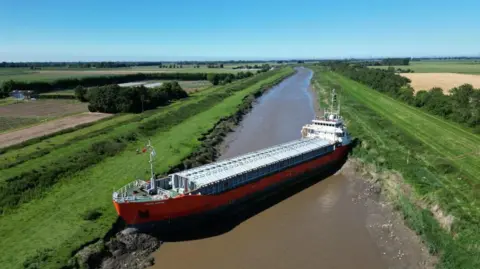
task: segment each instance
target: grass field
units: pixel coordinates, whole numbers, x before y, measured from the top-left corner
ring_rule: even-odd
[[[75,100],[37,100],[33,101],[26,101],[19,103],[0,106],[0,115],[4,117],[56,117],[79,113],[84,112],[88,112],[87,105],[86,103],[82,103]]]
[[[431,252],[440,256],[439,268],[480,268],[480,203],[480,137],[456,124],[448,122],[402,103],[356,82],[331,72],[317,68],[314,80],[315,89],[323,94],[333,87],[341,93],[342,113],[347,118],[347,125],[352,134],[361,141],[361,145],[354,150],[354,155],[366,162],[374,164],[379,170],[398,171],[402,174],[405,180],[415,191],[416,205],[411,201],[403,198],[396,202],[407,218],[406,222],[419,233]],[[436,205],[439,205],[445,216],[452,215],[455,219],[451,225],[442,218],[434,219],[429,210]],[[449,226],[451,232],[439,227],[440,225]],[[417,207],[419,202],[425,209]]]
[[[86,103],[81,103],[74,100],[46,100],[24,101],[20,102],[9,99],[6,99],[6,102],[2,105],[0,105],[0,133],[36,124],[54,119],[84,112],[88,112],[87,105]]]
[[[32,117],[31,118],[19,117],[6,117],[0,116],[0,135],[4,132],[11,130],[16,129],[27,126],[33,125],[41,122],[45,119]],[[0,144],[0,148],[2,147]]]
[[[66,90],[62,90],[50,92],[44,93],[39,94],[42,96],[50,96],[55,95],[62,96],[74,96],[75,94],[74,90],[72,89],[68,89]]]
[[[46,256],[41,268],[60,268],[76,249],[86,242],[103,237],[117,218],[111,200],[112,191],[137,177],[145,177],[148,173],[148,156],[135,154],[135,150],[142,147],[148,137],[139,137],[138,141],[131,144],[122,153],[104,160],[99,164],[62,178],[47,194],[24,204],[16,210],[0,217],[0,232],[2,236],[0,263],[7,268],[21,268],[23,260],[49,248],[45,253],[52,254]],[[20,171],[19,167],[28,167],[48,164],[50,159],[60,158],[103,137],[124,132],[131,129],[136,130],[140,124],[150,121],[157,121],[161,119],[172,119],[177,112],[181,113],[187,106],[197,112],[183,119],[180,123],[169,126],[164,126],[150,137],[157,152],[155,163],[156,171],[161,173],[167,171],[171,165],[177,164],[199,146],[201,142],[197,140],[204,133],[213,127],[218,120],[235,112],[237,108],[243,101],[244,97],[257,91],[263,87],[291,73],[293,69],[285,69],[276,72],[244,89],[234,92],[220,102],[215,101],[206,106],[216,93],[224,91],[225,89],[242,85],[241,81],[226,86],[212,87],[194,94],[189,98],[145,115],[134,115],[141,118],[124,119],[117,117],[101,122],[106,129],[93,125],[87,130],[83,129],[56,137],[20,149],[20,154],[27,155],[35,151],[36,147],[51,147],[52,151],[45,155],[32,159],[8,169],[3,169],[5,177],[12,174],[14,169]],[[102,213],[101,217],[94,221],[83,220],[82,215],[87,211],[95,208]],[[2,162],[7,163],[15,159],[14,149],[7,159]],[[56,148],[50,144],[60,145],[58,143],[68,144],[68,146]],[[110,121],[124,121],[124,123],[111,125]],[[97,136],[89,137],[84,136],[96,132]]]
[[[179,81],[180,86],[186,91],[189,92],[198,91],[204,89],[204,88],[212,86],[212,83],[208,81]]]
[[[7,97],[9,98],[0,99],[0,106],[8,105],[18,103],[24,102],[21,100],[16,100],[18,99],[11,97]]]
[[[158,68],[158,66],[144,66],[140,67],[123,68],[105,69],[49,69],[31,70],[27,68],[0,68],[0,83],[7,80],[30,81],[52,81],[57,79],[74,78],[97,76],[101,76],[119,74],[152,73],[166,72],[195,73],[236,73],[243,70],[234,69],[226,67],[227,68],[205,68],[207,67],[194,68],[191,66],[186,66],[183,68]]]
[[[464,60],[466,61],[450,61],[432,60],[427,61],[411,61],[409,66],[393,66],[396,68],[406,69],[410,69],[415,71],[415,73],[455,73],[472,74],[476,74],[480,75],[480,61]],[[373,68],[378,68],[387,69],[388,66],[377,66]]]

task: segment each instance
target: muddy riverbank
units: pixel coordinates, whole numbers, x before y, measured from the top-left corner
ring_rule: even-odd
[[[156,262],[153,268],[171,267],[176,268],[366,268],[427,268],[432,266],[432,260],[416,235],[403,225],[403,221],[381,195],[380,187],[363,179],[359,171],[360,167],[356,161],[348,161],[341,169],[331,176],[312,179],[302,186],[283,191],[266,202],[251,205],[241,213],[236,213],[231,216],[220,216],[203,228],[216,231],[209,236],[194,237],[167,241],[154,255]],[[312,119],[319,108],[315,106],[316,98],[310,91],[311,70],[299,69],[296,75],[284,81],[259,99],[253,109],[243,120],[239,127],[227,137],[220,159],[223,159],[292,140],[300,137],[300,128]],[[243,215],[237,220],[231,221],[238,215]]]

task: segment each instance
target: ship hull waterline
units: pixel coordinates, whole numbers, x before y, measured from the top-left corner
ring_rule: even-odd
[[[325,170],[346,158],[349,150],[349,145],[336,147],[331,153],[287,169],[272,175],[267,176],[259,180],[222,193],[211,195],[187,195],[165,200],[158,201],[144,202],[118,203],[114,201],[114,205],[119,216],[124,220],[128,227],[130,227],[145,231],[162,227],[181,221],[197,219],[202,219],[210,215],[218,213],[228,208],[253,200],[282,188],[287,185],[298,183],[308,178]]]

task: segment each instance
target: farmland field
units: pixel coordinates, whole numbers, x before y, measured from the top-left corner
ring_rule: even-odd
[[[212,83],[208,81],[179,81],[180,86],[186,91],[189,92],[197,91],[207,87],[212,86]]]
[[[55,163],[60,163],[71,156],[77,161],[76,154],[83,152],[93,144],[102,141],[112,141],[116,138],[125,137],[132,133],[136,134],[124,150],[114,156],[106,158],[96,165],[62,175],[55,184],[45,192],[26,197],[17,208],[10,208],[0,219],[0,232],[3,236],[3,242],[0,246],[0,264],[9,268],[22,268],[24,261],[40,253],[44,256],[38,257],[39,268],[61,268],[75,250],[85,243],[104,236],[116,219],[116,214],[111,201],[112,189],[120,187],[137,177],[144,177],[148,172],[147,157],[136,154],[136,149],[141,148],[149,137],[156,148],[157,156],[155,162],[156,172],[163,173],[194,151],[202,143],[198,139],[221,119],[236,112],[245,97],[275,83],[293,72],[291,67],[262,74],[226,85],[213,87],[193,94],[188,98],[174,103],[168,106],[136,115],[119,115],[83,129],[49,138],[23,148],[8,150],[0,161],[4,172],[0,181],[0,188],[13,183],[5,179],[21,175],[27,170],[41,171]],[[97,220],[86,220],[82,217],[87,210],[96,210],[102,214]],[[44,152],[39,156],[38,151]],[[32,192],[39,192],[35,188]]]
[[[206,80],[204,81],[177,81],[180,85],[185,91],[190,92],[196,91],[202,89],[206,87],[212,86],[212,83]],[[62,90],[44,93],[40,94],[40,96],[74,96],[74,93],[75,94],[73,89],[68,89],[70,90]],[[155,83],[157,87],[161,85],[159,83],[168,81],[155,80],[153,81],[146,81],[138,82],[138,84],[134,84],[137,82],[125,83],[122,84],[128,84],[131,86],[136,86],[144,84],[151,84]]]
[[[468,60],[460,61],[453,61],[447,60],[443,61],[439,60],[426,60],[424,61],[410,61],[410,65],[406,66],[394,66],[395,68],[408,69],[414,70],[415,73],[452,73],[475,74],[480,74],[480,61],[476,60],[477,61]],[[375,66],[374,68],[378,68],[385,69],[389,66]]]
[[[401,75],[410,79],[411,81],[411,85],[415,91],[424,90],[429,90],[435,87],[439,87],[443,89],[446,95],[450,89],[454,88],[466,83],[473,85],[474,88],[480,88],[480,75],[463,74],[451,73],[403,73]]]
[[[0,115],[3,117],[56,117],[79,113],[84,112],[88,112],[87,105],[86,103],[81,103],[77,101],[73,100],[36,100],[34,101],[26,101],[19,103],[0,106]]]
[[[30,117],[32,118],[18,117],[6,117],[0,116],[0,137],[2,136],[1,134],[6,131],[13,129],[21,128],[22,127],[31,125],[37,123],[39,123],[43,120],[40,118],[36,118]],[[0,142],[0,144],[0,149],[2,146]]]
[[[0,99],[0,106],[8,105],[12,104],[19,103],[23,102],[23,100],[18,100],[12,97],[7,97],[9,98]]]
[[[401,173],[405,180],[415,191],[413,195],[425,209],[420,208],[408,199],[401,197],[394,202],[406,217],[406,222],[422,237],[431,252],[440,256],[439,268],[479,268],[480,262],[478,244],[480,237],[480,202],[479,198],[480,180],[480,137],[458,125],[441,119],[413,107],[409,106],[338,74],[317,67],[313,85],[322,95],[332,88],[339,90],[342,106],[342,113],[346,118],[348,127],[353,136],[361,140],[361,145],[355,148],[354,155],[365,162],[374,164],[378,170],[397,171]],[[452,216],[453,224],[445,217],[433,217],[429,209],[439,207],[443,216]],[[378,179],[386,186],[393,184],[386,179]]]
[[[75,94],[73,89],[69,89],[65,90],[62,90],[50,92],[45,93],[41,93],[40,96],[46,96],[57,95],[62,96],[60,95],[69,96],[74,96]]]
[[[0,83],[7,80],[30,81],[52,81],[58,79],[73,78],[90,77],[94,76],[117,75],[127,74],[146,73],[178,72],[181,73],[236,73],[243,70],[228,68],[205,68],[207,67],[194,68],[189,66],[182,68],[158,68],[158,66],[144,66],[140,67],[123,68],[101,69],[49,69],[31,70],[27,68],[0,68]]]
[[[0,148],[20,143],[27,140],[38,137],[47,135],[69,128],[74,127],[79,125],[96,121],[113,115],[109,114],[101,113],[83,113],[80,114],[49,121],[42,124],[37,125],[19,130],[12,131],[0,134]],[[27,122],[34,120],[35,123],[35,118],[18,118],[16,119],[8,119],[8,124],[19,122],[26,121],[23,125],[32,124]],[[0,119],[7,119],[3,117]]]
[[[57,118],[80,113],[84,112],[88,112],[87,105],[86,103],[81,103],[74,100],[36,100],[34,101],[21,101],[23,102],[12,101],[0,106],[0,133],[43,122]]]

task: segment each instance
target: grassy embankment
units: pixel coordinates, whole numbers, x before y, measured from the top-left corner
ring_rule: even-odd
[[[320,68],[315,69],[314,85],[322,99],[332,87],[339,91],[342,105],[342,113],[347,120],[348,127],[353,136],[360,139],[361,144],[354,149],[353,155],[365,163],[374,165],[375,169],[374,174],[387,174],[397,170],[409,185],[401,186],[397,185],[388,176],[378,179],[392,196],[395,203],[405,216],[407,224],[419,234],[429,248],[430,252],[439,256],[438,268],[480,268],[480,203],[479,199],[480,181],[480,137],[457,125],[446,121],[404,104],[354,81]],[[414,191],[399,191],[410,189],[410,185]],[[449,219],[449,215],[453,216],[453,223]],[[441,211],[435,209],[438,205]]]
[[[426,60],[424,61],[411,61],[409,66],[394,66],[392,67],[403,69],[410,69],[418,73],[452,73],[475,74],[480,74],[480,61],[464,60],[465,61],[459,60]],[[375,66],[371,68],[378,68],[387,69],[389,66]]]
[[[9,166],[9,163],[18,161],[15,153],[19,154],[20,161],[4,171],[0,185],[9,184],[5,177],[11,178],[23,174],[26,169],[40,171],[50,164],[67,159],[71,156],[79,156],[94,143],[106,140],[110,141],[134,133],[136,137],[112,157],[106,157],[94,166],[84,167],[75,172],[61,174],[50,186],[41,186],[33,191],[31,196],[23,197],[19,204],[12,206],[6,205],[6,211],[0,218],[0,232],[3,236],[3,243],[0,247],[0,264],[10,268],[19,268],[26,259],[37,256],[33,261],[45,260],[38,265],[42,268],[58,268],[65,264],[74,251],[80,248],[83,244],[104,236],[115,220],[116,216],[111,200],[112,191],[138,177],[146,178],[148,171],[148,155],[137,155],[135,151],[143,146],[149,137],[156,148],[157,156],[155,167],[158,173],[163,173],[179,163],[202,144],[198,139],[221,119],[236,112],[238,106],[242,103],[244,98],[268,86],[276,83],[291,73],[293,69],[284,69],[262,74],[224,86],[210,88],[195,94],[187,99],[145,114],[131,116],[131,119],[116,117],[112,121],[123,121],[122,124],[113,124],[107,120],[101,123],[103,127],[95,125],[89,127],[88,132],[83,129],[53,137],[19,149],[13,148],[5,153],[6,158],[2,160],[2,165]],[[88,220],[84,218],[85,213],[93,210],[102,214],[95,220]],[[36,147],[49,151],[45,155],[35,156]],[[84,160],[72,158],[80,163]],[[24,158],[29,155],[35,158]],[[121,138],[119,144],[123,143]]]

